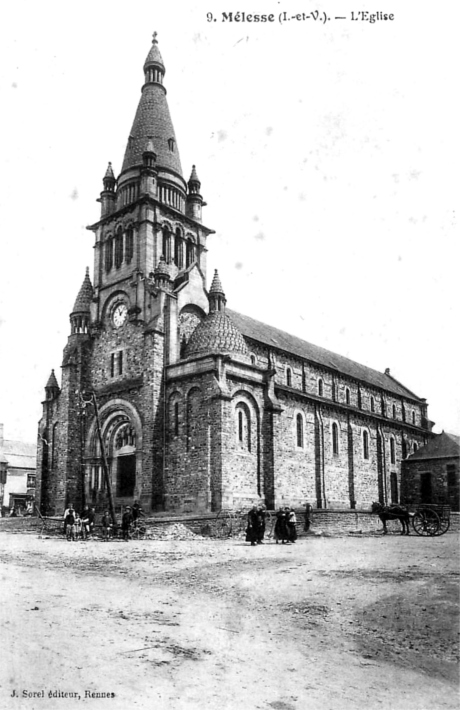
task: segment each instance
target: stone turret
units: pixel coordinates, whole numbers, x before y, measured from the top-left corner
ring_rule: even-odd
[[[202,215],[202,208],[204,204],[203,199],[200,193],[201,184],[197,174],[195,165],[192,166],[192,172],[188,184],[188,191],[186,203],[186,215],[191,218],[201,223]]]
[[[52,369],[50,376],[47,383],[45,387],[46,400],[52,400],[56,398],[60,393],[60,389],[56,379],[54,369]]]
[[[85,277],[76,299],[71,315],[70,313],[71,331],[71,335],[80,334],[87,334],[88,332],[90,321],[90,309],[93,296],[93,289],[89,275],[89,269],[87,266]]]
[[[116,202],[116,191],[115,193],[116,180],[113,171],[111,162],[109,162],[103,181],[103,190],[100,196],[99,202],[101,202],[101,217],[104,217],[110,214],[115,210]]]

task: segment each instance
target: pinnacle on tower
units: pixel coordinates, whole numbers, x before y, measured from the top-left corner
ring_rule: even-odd
[[[93,296],[93,289],[90,278],[89,273],[89,267],[86,267],[85,276],[83,282],[76,299],[72,313],[83,313],[89,312],[91,303]]]
[[[72,334],[83,333],[87,333],[90,319],[90,308],[94,293],[89,274],[89,267],[86,267],[85,277],[78,293],[70,318],[72,329]]]
[[[113,212],[115,208],[115,200],[116,196],[115,193],[116,179],[112,168],[112,164],[110,161],[103,179],[103,190],[98,201],[101,202],[101,216],[103,217]]]
[[[54,369],[52,369],[50,376],[47,383],[45,387],[46,396],[46,400],[53,399],[60,393],[60,389],[56,378]]]
[[[113,186],[115,183],[115,176],[113,170],[111,161],[110,163],[109,161],[108,166],[105,175],[103,179],[104,187],[105,189],[109,189],[109,186]]]
[[[200,181],[197,174],[195,165],[193,165],[191,174],[188,183],[188,191],[186,205],[186,215],[199,222],[201,222],[202,208],[204,204],[203,199],[200,193],[201,182]]]
[[[196,166],[194,165],[192,166],[192,170],[188,183],[189,191],[192,192],[199,193],[199,190],[201,186],[201,183],[198,177],[196,170]]]
[[[225,294],[216,268],[214,275],[212,283],[208,294],[210,307],[210,311],[225,311],[226,299]]]

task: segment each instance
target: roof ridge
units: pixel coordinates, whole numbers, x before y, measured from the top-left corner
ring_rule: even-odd
[[[424,401],[404,385],[390,377],[394,382],[394,388],[389,387],[385,382],[387,376],[380,371],[358,362],[348,357],[309,342],[297,336],[291,334],[276,327],[237,312],[227,308],[227,313],[238,320],[236,324],[246,337],[263,342],[270,346],[290,353],[306,360],[310,360],[322,366],[342,373],[356,379],[361,380],[373,386],[383,390],[389,391],[398,396],[406,395],[418,401]],[[265,333],[265,339],[261,339],[260,333],[254,334],[246,333],[244,327],[245,321],[249,321],[256,326],[263,326]],[[270,343],[267,331],[271,331],[283,338],[292,341],[291,346],[280,343]],[[358,367],[362,372],[347,372],[342,365],[350,365],[350,370]],[[318,352],[294,352],[292,345],[297,346],[298,351],[305,348]],[[398,392],[399,388],[405,392]]]

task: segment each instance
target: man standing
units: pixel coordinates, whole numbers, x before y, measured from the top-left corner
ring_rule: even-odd
[[[66,537],[67,529],[67,517],[70,511],[72,511],[73,515],[75,515],[75,512],[73,508],[73,504],[69,503],[68,507],[64,512],[63,519],[64,517],[64,534]]]
[[[263,540],[265,532],[265,527],[266,509],[264,505],[260,504],[257,510],[257,533],[258,531],[257,538],[257,544],[263,544]]]
[[[305,507],[305,528],[304,528],[306,532],[309,532],[313,516],[313,509],[310,503],[307,500]]]
[[[146,516],[141,506],[137,500],[135,500],[132,508],[132,512],[133,522],[135,526],[137,523],[138,518],[142,516]]]
[[[122,532],[123,540],[128,541],[129,537],[130,529],[133,521],[133,517],[132,515],[130,506],[126,506],[125,511],[122,517]]]

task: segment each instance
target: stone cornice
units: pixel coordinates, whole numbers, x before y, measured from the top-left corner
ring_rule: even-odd
[[[275,391],[281,392],[286,395],[293,397],[332,409],[339,409],[355,416],[363,416],[364,418],[374,420],[380,424],[384,424],[390,427],[398,428],[402,427],[414,433],[425,436],[432,437],[433,435],[430,431],[401,420],[391,419],[375,412],[361,409],[339,402],[331,400],[327,400],[311,393],[306,393],[281,385],[275,384]]]

